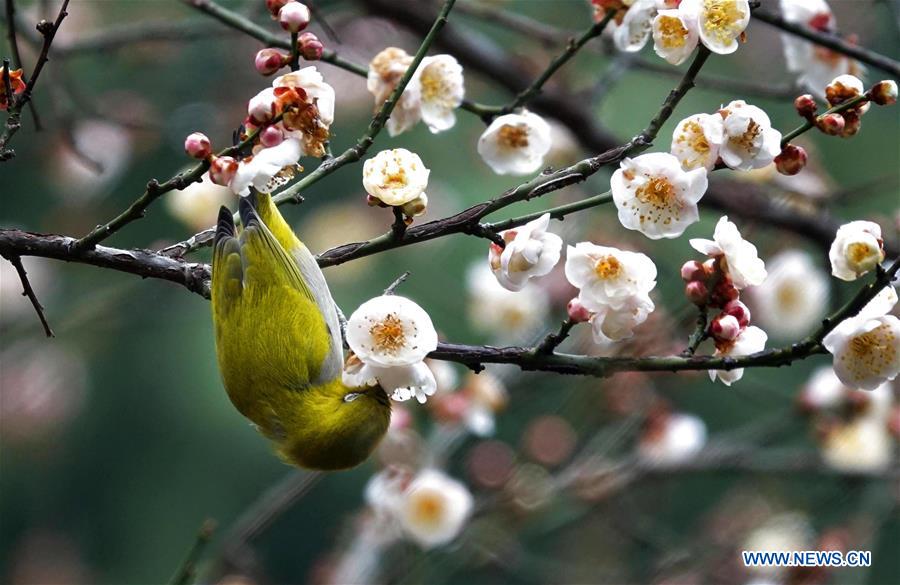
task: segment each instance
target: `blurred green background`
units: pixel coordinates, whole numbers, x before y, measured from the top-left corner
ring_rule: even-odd
[[[264,490],[290,471],[272,455],[269,445],[229,404],[217,375],[208,302],[178,287],[92,267],[25,258],[57,338],[45,339],[11,269],[3,262],[0,441],[0,581],[14,583],[160,583],[170,578],[205,517],[217,519],[222,531]],[[269,84],[251,66],[258,42],[223,30],[189,41],[148,42],[54,57],[35,98],[46,129],[36,134],[28,115],[14,142],[17,158],[0,166],[0,225],[77,236],[117,214],[139,195],[149,178],[167,179],[189,162],[180,150],[184,136],[195,129],[208,133],[217,149],[228,144],[248,98]],[[405,544],[390,558],[391,576],[404,581],[470,583],[604,581],[607,569],[619,580],[660,581],[669,560],[677,567],[706,547],[710,518],[737,493],[763,499],[771,508],[802,512],[816,531],[868,517],[884,522],[869,541],[850,548],[873,550],[873,567],[837,572],[833,582],[899,583],[898,481],[841,478],[835,475],[710,473],[647,479],[615,498],[594,505],[562,496],[520,517],[494,517],[475,527],[501,543],[513,538],[522,549],[514,563],[496,563],[454,549],[425,553]],[[333,293],[346,313],[379,292],[405,269],[413,273],[401,291],[427,309],[445,339],[469,344],[497,341],[468,318],[467,270],[487,254],[483,240],[453,236],[326,270]],[[814,368],[829,361],[821,356],[789,368],[750,371],[730,389],[701,375],[664,375],[643,379],[678,409],[701,416],[713,437],[741,429],[761,429],[760,446],[816,453],[816,433],[809,421],[792,413],[795,394]],[[845,190],[846,195],[826,203],[839,219],[873,219],[897,235],[898,109],[873,107],[863,120],[862,132],[848,141],[807,133],[818,196]],[[310,582],[320,561],[351,533],[365,482],[377,465],[372,461],[355,470],[329,475],[258,540],[256,582]],[[601,429],[622,423],[604,397],[635,382],[623,376],[602,380],[503,371],[511,404],[498,418],[497,439],[516,449],[519,461],[529,461],[521,438],[538,415],[558,414],[574,428],[581,447]],[[441,217],[504,191],[521,180],[493,175],[474,150],[484,124],[462,111],[456,128],[435,137],[422,125],[395,139],[382,132],[371,152],[401,146],[416,151],[432,171],[428,218]],[[553,227],[570,244],[584,239],[646,252],[661,272],[655,298],[665,317],[643,332],[648,347],[686,338],[694,315],[681,293],[678,267],[693,256],[688,237],[709,237],[719,214],[710,210],[678,240],[653,242],[619,227],[611,207],[600,207]],[[282,210],[314,251],[383,233],[391,222],[390,211],[366,207],[360,165],[353,165],[314,186],[302,205]],[[144,22],[206,22],[206,17],[177,2],[74,0],[57,42],[64,47],[109,28]],[[677,78],[634,69],[626,73],[595,107],[597,117],[618,136],[629,137],[643,128]],[[385,46],[397,44],[412,52],[419,40],[359,11],[354,2],[318,2],[345,45],[320,34],[327,46],[362,64]],[[703,73],[780,88],[790,85],[776,31],[753,21],[747,42],[735,56],[712,58]],[[861,44],[896,58],[900,49],[895,16],[885,2],[832,2],[842,31],[858,33]],[[115,246],[157,248],[185,238],[214,219],[214,208],[193,212],[194,226],[177,219],[162,200],[149,213],[106,242]],[[363,80],[324,64],[320,68],[339,93],[332,148],[344,150],[364,131],[373,106]],[[696,89],[687,96],[660,134],[658,149],[665,149],[676,121],[741,97],[764,108],[783,132],[799,124],[789,99],[769,100],[722,90]],[[489,2],[572,31],[589,27],[591,11],[582,0]],[[556,50],[459,12],[451,20],[502,45],[537,72]],[[824,268],[828,259],[795,236],[737,220],[764,259],[787,247],[807,248]],[[576,90],[590,89],[612,60],[598,51],[585,51],[559,75]],[[513,216],[608,189],[609,173],[601,171],[584,184],[508,210]],[[473,72],[466,77],[467,96],[482,103],[503,104],[510,96]],[[527,342],[558,324],[572,291],[556,284],[545,327],[512,341]],[[227,4],[274,31],[260,1]],[[572,163],[587,154],[573,144],[554,153],[553,165]],[[450,459],[449,470],[465,479],[469,440]],[[833,303],[847,299],[857,287],[831,279]],[[43,3],[18,2],[21,18],[35,23]],[[411,406],[422,430],[431,426],[426,408]],[[628,442],[609,455],[628,455],[634,443]],[[26,63],[34,63],[34,49],[24,42]],[[805,191],[800,176],[788,191]],[[868,82],[883,78],[879,71],[869,70]],[[85,156],[104,166],[99,175]],[[642,55],[662,63],[647,46]]]

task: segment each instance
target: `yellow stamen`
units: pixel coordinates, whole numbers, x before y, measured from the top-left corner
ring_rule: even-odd
[[[377,348],[387,353],[395,353],[405,345],[406,341],[406,337],[402,322],[395,313],[390,313],[381,321],[373,325],[369,331]]]
[[[595,273],[601,280],[609,280],[618,277],[622,271],[622,267],[621,264],[615,256],[605,256],[596,261],[594,268]]]
[[[512,125],[506,124],[501,127],[499,131],[498,140],[501,145],[511,148],[522,148],[527,147],[529,143],[528,138],[528,128],[524,125]]]
[[[659,20],[659,28],[661,35],[660,44],[665,48],[671,49],[685,46],[688,33],[687,29],[683,25],[679,18],[671,16],[661,16]]]
[[[724,44],[730,44],[739,33],[738,24],[744,17],[744,12],[738,9],[736,0],[704,0],[704,17],[702,25],[707,34]]]

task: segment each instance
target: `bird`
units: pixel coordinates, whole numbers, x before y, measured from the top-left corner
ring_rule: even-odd
[[[380,386],[353,388],[342,383],[343,349],[337,308],[314,256],[289,227],[268,193],[253,191],[239,200],[240,231],[236,228],[231,210],[223,206],[219,212],[214,241],[211,288],[212,313],[217,360],[224,388],[233,406],[275,444],[277,454],[288,464],[314,470],[335,470],[351,468],[366,460],[386,433],[392,415],[389,398]]]

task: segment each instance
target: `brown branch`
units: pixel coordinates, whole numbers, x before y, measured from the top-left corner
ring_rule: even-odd
[[[17,272],[23,287],[23,291],[22,295],[27,297],[30,301],[39,319],[45,333],[48,338],[55,336],[46,318],[43,305],[40,302],[28,278],[27,273],[23,265],[20,255],[3,253],[3,257],[7,259],[14,267]]]
[[[790,34],[804,38],[816,44],[827,48],[882,70],[896,78],[900,78],[900,62],[860,46],[847,42],[837,35],[820,32],[806,26],[788,22],[781,15],[763,10],[757,9],[752,12],[752,17]]]
[[[9,142],[21,126],[20,119],[21,111],[31,100],[33,92],[39,77],[49,59],[49,52],[57,31],[68,14],[66,10],[70,0],[64,0],[53,23],[43,20],[37,24],[37,29],[43,37],[42,47],[30,80],[22,94],[17,97],[8,94],[9,102],[5,127],[3,132],[0,136],[0,162],[8,160],[15,156],[15,152],[8,147]],[[11,20],[6,24],[10,27],[14,26],[15,21]]]

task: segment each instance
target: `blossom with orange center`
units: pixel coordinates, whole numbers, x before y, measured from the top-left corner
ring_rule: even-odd
[[[595,312],[610,306],[614,309],[622,308],[634,297],[647,298],[651,290],[655,287],[657,271],[655,265],[649,257],[643,254],[598,245],[588,242],[582,242],[567,248],[565,271],[568,281],[579,290],[578,301],[590,310]]]
[[[699,41],[699,33],[697,27],[696,20],[681,10],[660,10],[652,21],[652,34],[654,41],[654,51],[661,57],[671,64],[678,65],[684,62],[698,45]]]
[[[689,170],[702,167],[711,170],[715,166],[724,138],[724,126],[722,117],[717,114],[697,114],[680,121],[673,133],[671,149],[671,153],[679,159],[684,169]]]
[[[685,171],[680,160],[670,153],[650,153],[630,159],[624,159],[613,175],[610,182],[613,199],[616,205],[620,222],[625,228],[639,231],[651,239],[672,238],[680,236],[687,226],[699,220],[697,204],[705,193],[708,185],[706,167]]]
[[[745,171],[765,167],[772,163],[781,151],[781,133],[772,127],[769,117],[763,110],[740,100],[735,100],[723,107],[719,113],[723,118],[724,139],[719,153],[725,165],[733,169]]]
[[[720,54],[729,54],[735,52],[739,45],[739,40],[747,27],[750,19],[750,8],[748,0],[683,0],[679,6],[681,12],[695,19],[698,25],[700,41],[711,51]]]
[[[832,275],[842,280],[853,281],[872,270],[885,259],[881,228],[877,223],[866,221],[853,221],[839,227],[829,251],[829,257],[832,269]]]
[[[497,117],[493,121],[480,137],[477,149],[483,160],[498,174],[513,174],[520,175],[534,173],[543,165],[544,158],[551,148],[551,130],[549,125],[543,118],[523,109],[520,113],[509,114]]]

